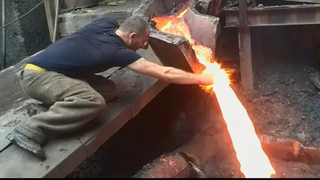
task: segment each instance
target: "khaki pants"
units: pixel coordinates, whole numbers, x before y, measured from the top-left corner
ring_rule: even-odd
[[[74,79],[58,73],[49,71],[43,72],[40,73],[32,70],[23,70],[19,76],[20,85],[23,90],[28,96],[45,104],[52,105],[47,112],[42,112],[31,117],[27,120],[22,122],[15,130],[42,145],[46,139],[48,134],[60,135],[62,133],[71,131],[81,127],[98,115],[106,107],[106,103],[114,98],[118,95],[116,86],[113,82],[101,76],[94,76],[85,80]]]

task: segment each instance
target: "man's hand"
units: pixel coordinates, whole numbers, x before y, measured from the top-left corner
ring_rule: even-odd
[[[208,74],[204,73],[205,74],[200,74],[202,81],[200,84],[203,85],[212,85],[214,83],[214,79],[212,74]]]
[[[153,77],[165,82],[177,84],[194,84],[209,85],[213,83],[213,79],[212,75],[204,74],[196,74],[187,72],[180,69],[175,68],[166,66],[159,65],[155,63],[148,61],[143,58],[142,58],[129,65],[128,64],[128,68],[134,71],[148,76]]]

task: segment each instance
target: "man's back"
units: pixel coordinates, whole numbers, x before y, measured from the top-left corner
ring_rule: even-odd
[[[115,30],[120,26],[115,20],[108,18],[101,18],[84,27],[78,31],[64,38],[49,46],[42,52],[31,59],[30,63],[41,67],[49,71],[54,71],[70,77],[83,79],[95,73],[101,72],[115,66],[125,66],[141,58],[138,54],[128,48],[122,39],[115,34]]]

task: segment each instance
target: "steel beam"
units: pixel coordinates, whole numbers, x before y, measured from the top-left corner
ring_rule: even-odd
[[[240,61],[241,86],[244,91],[251,91],[255,88],[252,87],[254,86],[253,81],[253,72],[252,61],[251,42],[251,36],[250,27],[240,27],[238,30],[239,53]]]
[[[320,2],[320,0],[280,0],[282,1],[291,2],[304,3],[319,4]]]
[[[264,26],[274,26],[297,25],[309,25],[320,24],[320,5],[284,5],[282,6],[271,6],[260,8],[256,7],[254,8],[248,8],[247,13],[247,24],[249,27]],[[238,7],[231,8],[227,8],[223,9],[226,19],[226,23],[225,27],[239,27],[240,23],[239,12]]]
[[[240,21],[239,22],[240,27],[238,29],[239,54],[240,60],[241,85],[242,89],[248,91],[252,91],[253,89],[253,78],[252,61],[251,42],[251,38],[250,27],[248,26],[247,13],[247,7],[246,0],[239,0],[239,11],[238,16]]]

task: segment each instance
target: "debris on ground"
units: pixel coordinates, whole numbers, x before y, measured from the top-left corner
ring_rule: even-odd
[[[117,6],[119,4],[118,0],[105,0],[101,1],[97,4],[100,6],[105,6],[103,5],[112,6]]]
[[[88,11],[88,9],[86,8],[79,8],[81,9],[77,9],[73,10],[73,8],[70,12],[70,13],[75,14],[81,14],[89,12]]]

